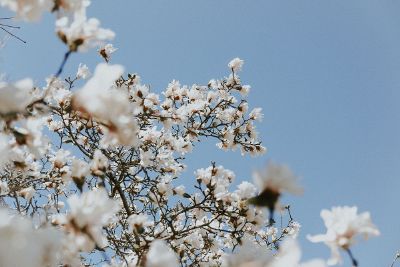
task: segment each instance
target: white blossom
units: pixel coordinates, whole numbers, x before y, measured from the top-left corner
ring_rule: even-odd
[[[55,266],[58,264],[60,257],[60,239],[61,235],[54,229],[48,227],[44,227],[39,229],[35,229],[30,221],[17,215],[10,215],[8,211],[3,208],[0,211],[0,266],[30,266],[34,267],[51,266]]]
[[[78,78],[85,79],[89,77],[90,75],[90,71],[88,67],[87,66],[87,65],[80,63],[78,69],[76,76]]]
[[[70,246],[76,246],[77,249],[85,251],[91,251],[96,245],[102,248],[102,247],[106,246],[107,242],[102,232],[102,228],[109,223],[119,209],[119,205],[114,201],[109,198],[107,193],[102,189],[85,192],[80,195],[72,195],[67,201],[71,211],[68,214],[54,218],[56,223],[63,225],[68,232],[71,240]]]
[[[235,58],[233,59],[229,62],[228,67],[234,71],[235,72],[237,72],[241,70],[244,63],[244,61],[239,58]]]
[[[68,45],[70,51],[85,51],[89,48],[94,47],[103,42],[107,40],[112,40],[115,36],[114,32],[108,29],[100,28],[100,22],[98,19],[94,18],[87,19],[87,18],[85,13],[83,9],[82,12],[75,13],[72,21],[70,17],[65,16],[60,18],[56,21],[56,30],[59,37],[66,45]]]
[[[137,123],[133,117],[131,104],[128,99],[126,93],[113,87],[114,82],[123,74],[123,67],[119,65],[108,65],[103,63],[98,65],[95,70],[93,77],[85,84],[85,86],[76,93],[73,98],[73,106],[76,110],[81,112],[83,116],[86,114],[93,117],[101,123],[102,127],[106,133],[105,143],[113,145],[119,144],[128,145],[137,145]]]
[[[341,262],[341,259],[339,249],[347,250],[355,243],[356,237],[361,236],[367,238],[370,236],[378,236],[380,233],[376,226],[372,223],[369,211],[357,215],[357,207],[342,206],[344,207],[334,207],[330,210],[321,210],[321,216],[324,221],[327,230],[326,234],[322,234],[313,236],[308,236],[308,239],[312,242],[324,242],[331,250],[332,255],[328,262],[329,265],[335,265]]]
[[[105,46],[101,47],[98,51],[100,55],[104,58],[106,62],[109,62],[111,58],[111,56],[116,50],[117,52],[117,48],[114,47],[113,44],[106,44]]]
[[[1,6],[9,8],[11,11],[16,12],[18,18],[28,21],[36,21],[41,17],[44,12],[48,11],[52,8],[53,4],[53,0],[0,0],[0,4]]]
[[[23,112],[29,104],[33,101],[33,97],[31,93],[33,88],[33,81],[28,78],[19,81],[13,84],[11,84],[4,82],[0,82],[0,115],[5,115],[10,113]]]
[[[150,248],[146,256],[146,267],[177,267],[179,266],[176,254],[172,251],[170,247],[165,243],[165,241],[160,240],[156,240],[151,243],[151,244]]]
[[[293,173],[288,166],[284,165],[276,164],[271,161],[267,164],[266,168],[255,172],[253,174],[254,181],[261,191],[268,189],[277,193],[281,193],[286,192],[294,194],[300,194],[304,191],[297,183],[298,178]]]

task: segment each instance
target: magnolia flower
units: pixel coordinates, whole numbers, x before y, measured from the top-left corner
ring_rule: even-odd
[[[24,111],[29,104],[31,103],[33,98],[31,92],[33,88],[33,81],[27,78],[19,81],[13,84],[9,84],[5,82],[0,82],[0,116],[3,115],[15,113]]]
[[[9,160],[10,156],[10,152],[11,148],[9,144],[9,142],[7,136],[1,133],[0,134],[0,152],[1,150],[0,157],[0,168],[2,168]]]
[[[119,209],[119,205],[115,201],[110,199],[104,189],[100,189],[82,193],[80,196],[76,195],[69,197],[67,201],[71,210],[68,214],[55,217],[55,223],[58,224],[65,225],[65,229],[70,233],[70,238],[74,242],[77,249],[85,251],[91,251],[96,245],[101,248],[107,245],[106,240],[102,233],[103,227],[107,225],[115,214]]]
[[[90,76],[90,72],[88,67],[87,66],[87,65],[80,63],[78,69],[76,76],[78,79],[83,78],[81,79],[85,79]]]
[[[45,151],[48,141],[43,135],[42,129],[45,123],[44,118],[38,118],[30,117],[22,122],[20,127],[15,127],[14,132],[15,141],[19,145],[25,145],[29,148],[31,153],[38,159]]]
[[[28,21],[34,21],[38,20],[41,16],[43,12],[50,11],[53,5],[54,0],[0,0],[0,4],[1,6],[9,8],[11,11],[16,12],[18,18]]]
[[[3,196],[8,194],[9,193],[9,189],[8,184],[6,181],[0,181],[0,196]]]
[[[8,210],[0,209],[0,266],[30,266],[34,267],[51,266],[56,266],[59,264],[60,248],[60,239],[61,235],[53,228],[47,228],[35,229],[30,221],[17,215],[10,215]]]
[[[89,165],[85,162],[81,160],[77,159],[73,159],[72,164],[71,173],[71,177],[72,179],[75,183],[79,190],[83,191],[82,190],[84,184],[85,178],[85,176],[89,174],[89,169],[90,171]]]
[[[301,255],[301,251],[299,246],[296,240],[289,238],[284,241],[277,254],[273,262],[266,267],[326,267],[325,261],[318,259],[311,260],[304,263],[300,263]]]
[[[56,21],[56,30],[59,37],[66,45],[68,45],[70,51],[84,51],[91,47],[93,47],[104,41],[113,39],[115,37],[115,33],[112,30],[100,28],[100,22],[98,19],[94,18],[87,19],[84,9],[82,12],[75,13],[73,21],[71,21],[69,17],[65,16],[60,18]]]
[[[262,120],[264,116],[262,113],[262,108],[254,108],[249,114],[250,119],[259,121],[263,121]]]
[[[111,54],[112,54],[118,49],[111,44],[106,44],[106,45],[102,47],[98,50],[99,54],[103,57],[106,62],[109,62],[111,58]]]
[[[99,176],[103,175],[109,165],[108,160],[108,159],[100,150],[96,150],[93,156],[93,160],[92,158],[90,169],[93,174]]]
[[[244,63],[244,61],[239,58],[235,58],[229,62],[228,67],[233,70],[231,71],[237,72],[241,70]]]
[[[60,9],[61,8],[66,11],[71,12],[78,12],[84,9],[89,6],[91,1],[89,0],[56,0],[58,1],[54,1],[54,6],[51,11],[55,11]]]
[[[223,267],[326,267],[324,260],[317,259],[311,260],[304,263],[300,263],[301,257],[301,251],[297,241],[291,238],[286,239],[280,247],[278,252],[275,256],[268,250],[256,244],[248,238],[245,238],[237,253],[230,255],[226,255],[222,264]]]
[[[93,76],[88,81],[83,88],[76,92],[72,99],[72,105],[74,109],[80,112],[83,117],[87,116],[92,117],[98,121],[105,133],[105,143],[113,145],[121,144],[124,145],[136,145],[137,141],[137,132],[138,130],[137,123],[133,116],[132,109],[132,105],[126,92],[117,89],[113,87],[114,83],[123,73],[123,67],[119,65],[109,65],[102,63],[97,66]]]
[[[297,179],[298,179],[286,165],[281,165],[269,162],[266,169],[254,172],[253,176],[255,183],[260,189],[260,194],[253,198],[249,199],[249,203],[258,206],[264,206],[269,208],[270,212],[270,218],[272,223],[273,216],[273,212],[280,196],[282,193],[286,192],[294,194],[301,194],[303,191],[301,187],[297,184]]]
[[[128,217],[128,222],[131,231],[136,231],[140,233],[142,233],[143,232],[145,227],[148,227],[153,225],[154,223],[153,221],[149,220],[148,216],[144,214],[134,214]]]
[[[151,243],[151,244],[150,248],[146,256],[146,262],[145,266],[148,267],[177,267],[179,266],[177,256],[172,250],[165,242],[165,241],[160,240],[156,240]]]
[[[273,260],[273,255],[271,251],[265,248],[264,249],[256,244],[247,237],[245,237],[242,244],[236,253],[232,254],[225,255],[222,261],[222,266],[225,267],[265,267],[269,266]]]
[[[356,242],[356,237],[361,235],[365,238],[372,236],[378,236],[380,233],[376,226],[371,221],[370,213],[368,211],[357,215],[357,207],[353,206],[354,207],[343,206],[345,207],[334,207],[330,210],[321,210],[321,216],[324,221],[327,230],[326,234],[322,234],[313,236],[308,236],[308,239],[312,242],[324,242],[331,250],[331,257],[328,261],[328,265],[335,265],[341,262],[341,259],[339,249],[348,250]]]
[[[28,202],[31,200],[34,195],[36,191],[33,187],[28,187],[23,189],[18,192],[20,196],[24,197]]]

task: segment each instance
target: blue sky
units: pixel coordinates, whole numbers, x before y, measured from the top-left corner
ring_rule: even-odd
[[[251,1],[220,0],[186,1],[182,0],[154,1],[96,0],[89,9],[89,15],[98,17],[104,26],[112,29],[118,34],[113,44],[119,48],[111,62],[124,65],[128,71],[140,73],[143,81],[159,92],[174,78],[185,84],[205,84],[212,78],[219,78],[228,74],[227,64],[233,57],[240,57],[246,61],[241,77],[243,82],[253,86],[248,99],[251,107],[259,106],[263,108],[266,117],[257,127],[269,152],[260,158],[242,157],[239,152],[227,153],[216,149],[214,143],[199,144],[196,151],[186,161],[190,168],[183,176],[190,184],[193,168],[207,167],[212,159],[237,173],[237,181],[251,179],[251,171],[262,166],[270,159],[288,164],[301,177],[306,193],[301,197],[286,197],[283,202],[291,204],[294,216],[302,223],[301,241],[305,258],[328,257],[329,251],[323,244],[311,244],[305,238],[306,234],[323,233],[325,229],[319,215],[321,209],[337,205],[358,205],[361,211],[370,210],[374,223],[381,229],[381,236],[355,246],[353,250],[362,267],[389,266],[395,252],[400,246],[400,217],[398,213],[400,177],[400,2],[390,0],[327,1],[316,0],[288,1],[284,0],[268,1],[255,0]],[[34,24],[17,23],[23,27],[17,34],[29,42],[25,45],[11,38],[0,52],[0,72],[5,72],[10,80],[31,76],[42,86],[44,78],[55,72],[62,58],[65,48],[54,34],[53,18],[46,15],[41,22]],[[65,74],[74,74],[80,62],[88,64],[92,69],[100,60],[93,50],[84,54],[75,54],[68,63]],[[8,13],[0,9],[0,16]],[[345,257],[345,266],[351,265]]]

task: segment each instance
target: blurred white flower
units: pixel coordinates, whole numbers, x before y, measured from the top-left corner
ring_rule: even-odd
[[[255,244],[249,237],[244,237],[242,245],[238,248],[237,252],[233,254],[229,254],[225,255],[222,261],[222,266],[225,267],[268,267],[274,259],[273,255],[271,251],[265,248],[263,248]]]
[[[235,72],[237,72],[241,70],[244,63],[244,61],[239,58],[235,58],[233,59],[229,62],[228,67],[234,71]]]
[[[80,63],[78,69],[76,76],[78,78],[85,79],[90,76],[90,72],[89,69],[86,64],[84,64]]]
[[[43,12],[50,11],[53,6],[53,0],[0,0],[0,5],[9,9],[17,14],[17,18],[22,19],[28,21],[36,21],[41,17]]]
[[[46,227],[39,229],[35,229],[30,221],[17,215],[10,215],[8,211],[4,209],[0,209],[0,266],[30,266],[34,267],[51,266],[57,266],[59,262],[61,244],[60,239],[61,236],[55,229]]]
[[[0,157],[0,169],[4,167],[5,164],[9,161],[11,149],[8,138],[7,136],[1,133],[0,134],[0,152],[1,150]]]
[[[130,226],[130,230],[132,231],[136,231],[140,233],[143,232],[145,227],[148,227],[154,225],[154,222],[150,220],[149,219],[147,215],[143,214],[134,214],[128,217],[128,223]]]
[[[165,241],[161,240],[156,240],[151,243],[150,248],[146,256],[146,267],[177,267],[179,266],[177,256],[172,250],[166,243]]]
[[[7,195],[9,193],[9,189],[8,184],[6,181],[0,181],[0,196]]]
[[[36,191],[33,187],[28,187],[23,189],[18,192],[20,196],[21,196],[27,200],[25,201],[30,201],[34,195]]]
[[[32,102],[33,98],[31,93],[33,88],[33,81],[28,78],[15,82],[17,83],[11,84],[4,82],[0,82],[0,115],[5,115],[11,113],[15,113],[24,111],[28,105]]]
[[[326,265],[324,261],[319,259],[315,259],[304,263],[300,263],[301,257],[301,251],[299,246],[296,240],[288,238],[283,243],[279,249],[278,253],[275,259],[268,267],[325,267]]]
[[[322,234],[313,236],[308,236],[308,239],[312,242],[324,242],[331,250],[332,255],[328,262],[329,265],[335,265],[341,262],[341,259],[339,249],[347,250],[355,243],[356,237],[362,235],[365,239],[371,236],[378,236],[380,233],[376,226],[372,223],[369,211],[357,214],[357,206],[350,207],[346,206],[342,207],[334,207],[330,210],[321,210],[321,216],[324,221],[327,230],[326,234]]]
[[[254,172],[253,176],[255,184],[259,187],[261,191],[268,189],[275,192],[280,194],[286,192],[293,194],[301,194],[304,190],[297,184],[298,177],[294,175],[288,166],[281,164],[277,164],[271,161],[267,165],[265,169]]]
[[[102,63],[97,66],[93,76],[88,81],[83,88],[76,92],[72,99],[72,103],[75,110],[80,111],[83,116],[88,115],[95,118],[101,125],[105,132],[106,143],[113,145],[121,144],[124,145],[136,145],[138,140],[137,135],[138,128],[132,112],[132,105],[126,92],[117,89],[113,87],[114,83],[123,73],[123,67],[119,65],[109,65]]]

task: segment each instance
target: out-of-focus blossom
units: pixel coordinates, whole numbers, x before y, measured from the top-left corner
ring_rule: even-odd
[[[17,215],[10,215],[8,211],[2,208],[0,212],[0,266],[30,266],[34,267],[51,266],[57,266],[59,262],[61,245],[60,239],[61,235],[54,229],[48,227],[44,227],[40,229],[35,229],[30,221]]]
[[[78,78],[85,79],[90,76],[90,72],[89,69],[86,64],[84,64],[80,63],[78,69],[76,76]]]
[[[269,162],[266,168],[258,171],[254,172],[253,176],[255,184],[260,188],[260,194],[257,196],[249,200],[250,203],[259,206],[263,206],[268,207],[272,211],[274,210],[279,198],[282,193],[286,192],[294,194],[301,194],[304,190],[298,185],[297,180],[298,179],[286,165],[281,165]]]
[[[10,157],[11,148],[9,144],[9,141],[6,135],[0,133],[0,169],[9,161]]]
[[[127,145],[136,145],[137,139],[137,122],[133,119],[132,105],[129,101],[128,97],[126,93],[113,87],[114,82],[123,74],[123,67],[119,65],[108,65],[103,63],[98,65],[92,78],[87,82],[85,86],[74,95],[73,100],[73,107],[84,115],[87,114],[99,121],[107,136],[107,142],[114,145],[118,144]]]
[[[17,14],[17,18],[22,19],[28,21],[35,21],[39,19],[45,11],[50,11],[53,6],[53,0],[0,0],[0,5],[9,9]]]
[[[23,189],[18,192],[20,196],[21,196],[27,200],[29,202],[32,198],[34,195],[36,191],[33,187],[28,187]]]
[[[27,78],[19,81],[13,84],[11,84],[4,82],[0,82],[0,115],[5,115],[19,112],[23,112],[26,108],[33,100],[32,92],[33,86],[33,81]]]
[[[331,250],[331,257],[328,261],[328,265],[335,265],[341,262],[340,249],[348,250],[355,242],[357,237],[360,236],[367,238],[370,236],[378,236],[380,233],[376,226],[372,223],[369,211],[357,215],[357,207],[342,206],[344,207],[334,207],[330,210],[321,210],[321,216],[324,221],[327,230],[326,234],[322,234],[313,236],[308,236],[308,239],[312,242],[324,242]]]
[[[151,243],[150,248],[146,256],[146,262],[145,266],[148,267],[177,267],[179,266],[176,254],[172,251],[172,250],[165,242],[165,241],[160,240],[156,240]]]

